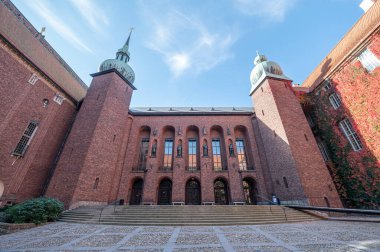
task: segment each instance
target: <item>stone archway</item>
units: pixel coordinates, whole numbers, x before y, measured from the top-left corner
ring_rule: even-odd
[[[137,205],[141,204],[143,191],[143,181],[142,179],[138,179],[133,183],[131,192],[130,205]]]
[[[243,182],[244,199],[246,204],[250,205],[254,205],[257,204],[256,189],[256,184],[254,180],[250,178],[244,178],[242,184]]]
[[[158,205],[169,205],[171,204],[172,188],[172,183],[170,179],[165,179],[161,181],[159,185],[158,196]]]
[[[214,183],[214,190],[215,204],[218,205],[227,205],[229,204],[228,195],[228,186],[226,182],[223,179],[219,178],[220,179],[216,179]]]
[[[198,180],[194,178],[190,178],[186,184],[185,193],[185,199],[186,205],[200,205],[201,203],[201,189],[200,184]]]

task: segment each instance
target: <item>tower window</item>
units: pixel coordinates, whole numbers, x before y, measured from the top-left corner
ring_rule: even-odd
[[[369,72],[371,72],[380,66],[380,59],[367,48],[359,55],[358,59],[366,70]]]
[[[35,121],[31,121],[25,130],[15,149],[12,154],[16,156],[24,156],[25,153],[36,131],[38,127],[38,123]]]
[[[265,115],[263,109],[262,112],[263,117]]]
[[[350,121],[347,118],[343,120],[338,124],[351,145],[354,151],[360,151],[363,147],[361,142],[357,134],[354,130],[352,125]]]
[[[333,93],[329,96],[329,100],[331,104],[335,110],[339,108],[341,105],[341,100],[338,94],[334,93]]]
[[[93,186],[93,189],[97,189],[98,187],[99,182],[99,178],[96,178]]]
[[[165,139],[164,150],[164,169],[172,169],[172,165],[173,147],[173,139]]]
[[[289,188],[288,183],[286,177],[283,177],[283,180],[285,188]]]
[[[331,89],[332,85],[330,81],[329,80],[325,80],[324,82],[324,86],[323,87],[324,91],[329,91],[327,90]]]
[[[53,99],[53,101],[54,101],[60,105],[62,105],[62,104],[65,99],[63,96],[58,93],[56,93]]]
[[[28,82],[29,83],[33,85],[39,80],[39,77],[35,74],[33,73],[29,79]]]
[[[237,153],[239,168],[241,170],[247,170],[247,163],[245,151],[244,141],[241,139],[237,139],[236,142]]]
[[[188,169],[189,171],[193,171],[197,170],[197,140],[195,139],[189,139],[188,142]]]
[[[304,134],[305,140],[308,141],[308,138],[306,134]]]
[[[222,169],[221,152],[220,139],[213,139],[212,142],[213,160],[213,166],[215,171],[221,171]]]

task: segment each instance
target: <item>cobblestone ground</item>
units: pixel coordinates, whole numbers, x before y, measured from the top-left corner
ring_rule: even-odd
[[[380,223],[326,221],[315,221],[298,223],[249,226],[232,226],[196,227],[192,226],[178,227],[145,227],[72,224],[61,222],[54,223],[8,235],[0,236],[0,251],[125,251],[158,252],[165,251],[185,252],[205,251],[209,252],[230,251],[274,251],[278,252],[287,251],[380,251]]]

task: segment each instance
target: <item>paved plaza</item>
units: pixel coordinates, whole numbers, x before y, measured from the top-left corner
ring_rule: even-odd
[[[301,223],[246,226],[209,226],[159,227],[149,226],[145,227],[96,225],[86,224],[75,224],[60,222],[50,224],[8,235],[0,236],[0,251],[124,251],[159,252],[164,251],[187,252],[204,251],[211,252],[234,251],[274,251],[278,252],[287,251],[380,251],[380,223],[328,221],[314,221]]]

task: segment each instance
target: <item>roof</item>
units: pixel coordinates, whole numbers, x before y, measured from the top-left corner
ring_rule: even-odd
[[[349,58],[352,54],[361,49],[360,46],[362,46],[371,35],[379,29],[380,25],[380,1],[376,1],[373,5],[357,22],[348,32],[335,47],[315,69],[302,84],[302,88],[303,87],[309,88],[309,91],[311,91],[319,85],[325,79],[335,72],[336,69]]]
[[[86,94],[87,86],[72,69],[53,48],[26,18],[22,14],[14,5],[10,0],[0,0],[0,35],[4,37],[10,43],[26,58],[45,74],[65,92],[75,100],[78,101],[82,100]]]
[[[137,107],[133,108],[130,108],[130,113],[133,115],[148,115],[152,116],[165,115],[171,116],[172,115],[252,115],[254,112],[252,107]]]

